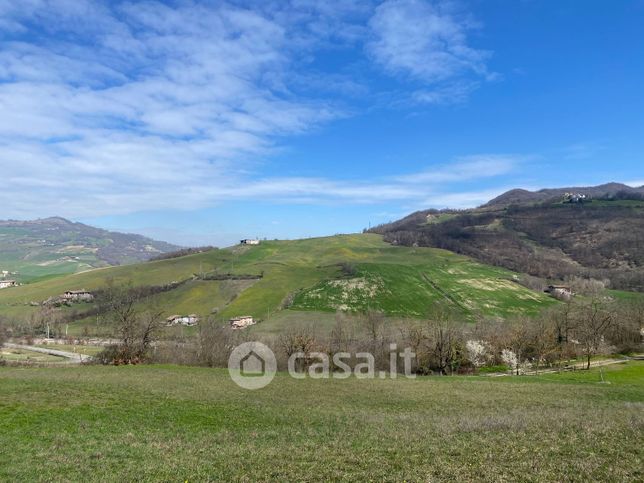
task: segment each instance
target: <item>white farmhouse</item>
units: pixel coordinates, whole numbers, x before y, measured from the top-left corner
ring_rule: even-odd
[[[16,281],[14,280],[0,280],[0,289],[8,288],[10,287],[14,287],[18,285]]]

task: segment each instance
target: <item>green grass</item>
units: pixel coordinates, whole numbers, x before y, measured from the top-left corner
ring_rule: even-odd
[[[7,481],[267,481],[391,480],[424,481],[637,481],[643,480],[641,435],[644,428],[644,363],[633,362],[604,369],[609,384],[600,384],[596,371],[534,377],[456,377],[383,380],[295,380],[282,373],[267,387],[258,391],[244,391],[233,384],[224,370],[167,366],[32,368],[0,368],[0,480]]]
[[[644,200],[627,200],[629,199],[621,200],[607,200],[595,199],[588,202],[591,206],[619,206],[637,208],[644,208]]]
[[[64,358],[47,354],[21,349],[3,348],[0,351],[0,359],[9,362],[19,362],[23,363],[28,362],[40,363],[59,362],[66,362]]]
[[[371,308],[381,310],[392,316],[423,317],[438,300],[447,301],[466,317],[476,313],[501,316],[522,313],[533,314],[556,301],[542,294],[532,292],[510,281],[512,273],[503,269],[486,266],[447,251],[429,248],[396,247],[385,243],[379,235],[361,234],[291,241],[267,241],[256,247],[237,247],[198,254],[180,258],[90,271],[0,291],[0,312],[7,316],[24,317],[38,308],[28,306],[30,301],[37,302],[71,289],[99,289],[109,276],[118,282],[132,281],[136,285],[162,285],[189,279],[199,273],[265,274],[262,279],[254,281],[207,281],[191,280],[174,290],[156,296],[147,302],[162,308],[167,315],[194,313],[207,318],[216,307],[221,319],[241,315],[251,315],[269,324],[282,307],[287,298],[297,294],[293,309],[320,312],[330,312],[340,308],[350,311],[361,311]],[[358,279],[366,277],[382,286],[374,293],[366,289],[358,289],[346,304],[334,280],[341,279],[340,263],[355,263],[359,271]],[[92,326],[89,320],[70,328],[71,333],[79,333],[83,325]],[[310,297],[316,291],[322,295],[317,298]]]
[[[100,346],[83,345],[75,344],[39,344],[34,347],[63,351],[80,354],[84,355],[93,356],[104,350],[104,347]]]
[[[613,297],[615,299],[625,301],[631,301],[644,300],[644,293],[640,292],[635,292],[615,290],[608,290],[607,292],[609,296]]]
[[[582,370],[539,376],[539,380],[551,381],[562,383],[578,383],[582,384],[593,383],[601,383],[603,378],[604,382],[611,384],[622,384],[639,386],[644,385],[644,363],[640,362],[617,364],[604,366],[590,371]]]

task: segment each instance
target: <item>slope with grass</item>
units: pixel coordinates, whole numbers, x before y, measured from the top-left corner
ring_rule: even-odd
[[[595,370],[534,377],[419,377],[415,379],[373,380],[359,379],[297,380],[281,373],[264,389],[249,392],[236,386],[224,370],[167,366],[86,367],[33,369],[0,367],[0,481],[102,481],[106,478],[121,481],[383,481],[641,481],[644,381],[644,362],[632,362],[603,368],[605,382]]]
[[[555,302],[543,294],[533,292],[513,282],[513,274],[506,270],[483,265],[466,258],[440,249],[397,247],[386,244],[378,234],[360,234],[291,241],[267,241],[258,246],[215,250],[173,259],[92,271],[0,291],[0,311],[15,317],[38,309],[29,305],[29,301],[40,301],[69,289],[98,290],[109,277],[120,283],[131,281],[133,285],[161,285],[184,281],[178,288],[152,296],[145,302],[160,307],[167,314],[195,313],[203,317],[216,312],[222,318],[248,314],[269,322],[275,314],[284,309],[321,312],[378,310],[390,315],[422,318],[437,301],[445,302],[468,318],[478,313],[490,315],[532,314]],[[253,275],[257,279],[245,280],[206,280],[213,275],[226,278],[226,274]],[[80,311],[85,304],[74,307]]]
[[[113,232],[70,221],[59,217],[53,217],[31,221],[0,220],[0,271],[10,272],[10,277],[26,283],[49,277],[68,274],[100,267],[144,261],[156,255],[175,250],[179,247],[163,242],[157,241],[138,235]]]

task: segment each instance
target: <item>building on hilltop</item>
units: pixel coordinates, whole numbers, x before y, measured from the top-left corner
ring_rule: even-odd
[[[0,280],[0,289],[8,288],[10,287],[14,287],[18,285],[16,281],[14,280]]]
[[[582,203],[588,200],[588,199],[587,195],[580,193],[570,193],[566,192],[563,197],[564,202],[571,203]]]
[[[240,239],[240,244],[245,245],[258,245],[260,244],[260,240],[258,239],[242,239],[241,241]]]

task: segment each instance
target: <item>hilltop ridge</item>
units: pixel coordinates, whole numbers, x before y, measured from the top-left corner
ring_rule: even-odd
[[[486,203],[481,207],[495,207],[515,204],[554,201],[566,193],[575,192],[583,193],[592,198],[605,198],[621,196],[627,197],[632,196],[644,196],[644,186],[634,188],[621,183],[610,182],[597,186],[583,187],[546,188],[535,191],[531,191],[523,189],[513,189],[502,194]]]

